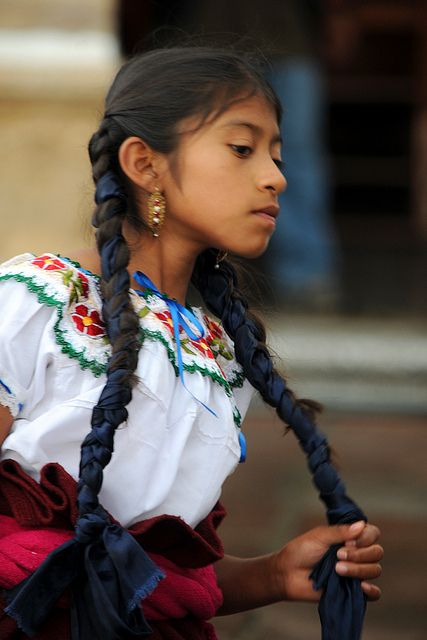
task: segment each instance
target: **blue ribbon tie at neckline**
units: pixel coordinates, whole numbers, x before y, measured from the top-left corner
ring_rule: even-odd
[[[193,398],[197,402],[213,415],[218,418],[217,414],[209,407],[195,396],[187,387],[184,380],[184,368],[182,358],[182,353],[180,339],[180,326],[191,339],[197,341],[204,337],[205,333],[204,327],[194,313],[182,305],[176,300],[169,297],[161,292],[151,280],[150,278],[140,271],[133,273],[133,277],[137,283],[154,294],[166,303],[170,312],[173,325],[173,329],[177,353],[179,376],[183,385],[186,390]],[[246,441],[243,433],[239,428],[239,441],[241,452],[239,463],[246,461]],[[196,328],[200,335],[197,335],[189,325],[186,320],[189,320]],[[143,298],[144,292],[136,289],[135,292]]]
[[[191,340],[197,341],[204,337],[205,333],[204,328],[194,313],[175,300],[162,293],[151,280],[150,278],[140,271],[133,273],[133,277],[138,284],[147,289],[161,299],[166,303],[170,312],[173,325],[173,330],[176,346],[179,376],[183,385],[186,390],[193,398],[197,402],[213,415],[218,417],[214,410],[209,407],[195,396],[186,385],[184,379],[184,370],[180,338],[180,326]],[[196,328],[200,335],[197,335],[189,325],[187,321],[188,319]],[[144,293],[143,291],[135,290],[138,295],[142,297]]]

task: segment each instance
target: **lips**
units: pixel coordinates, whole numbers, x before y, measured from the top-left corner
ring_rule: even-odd
[[[279,206],[275,205],[270,205],[270,206],[259,208],[261,209],[253,210],[253,213],[264,214],[273,218],[276,219],[279,213]]]

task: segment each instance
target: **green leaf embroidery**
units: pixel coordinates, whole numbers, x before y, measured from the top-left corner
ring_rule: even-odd
[[[94,375],[98,377],[106,371],[106,361],[108,357],[106,351],[110,344],[107,336],[103,336],[97,343],[103,347],[99,354],[105,362],[97,360],[89,354],[85,347],[80,348],[73,345],[66,339],[66,333],[61,325],[64,315],[64,310],[67,306],[61,298],[47,293],[47,284],[40,284],[35,277],[17,273],[7,273],[0,276],[0,280],[13,279],[25,283],[29,290],[36,294],[40,303],[56,307],[57,313],[57,320],[54,326],[56,341],[63,353],[78,361],[82,369],[90,369]],[[193,362],[194,363],[184,363],[184,370],[191,372],[197,371],[204,376],[208,376],[223,387],[230,397],[232,387],[239,387],[243,385],[244,377],[242,371],[234,370],[230,372],[231,380],[225,379],[224,374]],[[62,271],[62,280],[69,290],[68,306],[78,301],[84,293],[84,284],[78,275],[70,267]],[[179,375],[175,350],[169,340],[159,331],[150,331],[141,326],[141,343],[146,338],[155,341],[159,341],[165,346],[168,356],[177,376]],[[210,346],[214,353],[218,353],[227,360],[233,360],[233,356],[220,339],[216,338],[211,341]],[[200,356],[199,352],[191,347],[191,341],[184,337],[181,341],[181,346],[185,353],[191,356]],[[144,318],[151,310],[147,305],[137,311],[140,318]],[[154,296],[147,295],[147,301]]]

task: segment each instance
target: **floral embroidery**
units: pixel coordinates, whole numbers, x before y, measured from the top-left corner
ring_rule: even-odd
[[[57,342],[64,354],[78,361],[82,369],[89,368],[97,377],[105,373],[111,350],[101,315],[102,302],[99,290],[99,278],[85,271],[68,259],[45,253],[39,257],[29,254],[20,255],[0,267],[0,280],[14,279],[26,284],[27,288],[36,294],[40,303],[55,307],[57,314],[54,330]],[[234,359],[232,344],[220,325],[196,308],[192,310],[205,328],[205,336],[199,340],[191,340],[183,330],[180,335],[184,370],[190,373],[196,372],[209,377],[224,388],[228,396],[232,398],[232,387],[242,387],[244,379],[241,367]],[[148,340],[159,342],[165,347],[168,358],[178,376],[178,368],[172,319],[164,301],[148,291],[141,297],[131,291],[132,302],[141,322],[141,342]],[[237,413],[234,418],[237,424]]]
[[[207,340],[209,344],[211,349],[215,355],[221,354],[220,355],[227,360],[233,360],[233,355],[227,347],[224,340],[224,333],[222,329],[219,324],[210,319],[208,316],[204,315],[203,318],[207,328]]]
[[[81,297],[85,298],[87,297],[89,288],[88,279],[86,275],[72,265],[69,265],[64,261],[54,256],[47,254],[45,254],[31,261],[31,264],[45,271],[59,271],[62,277],[62,281],[68,288],[70,293],[69,298],[69,305],[80,300]]]
[[[63,281],[65,285],[69,287],[70,291],[70,299],[69,301],[70,305],[74,302],[78,302],[80,298],[87,298],[89,289],[88,278],[84,274],[80,272],[76,275],[72,269],[68,268],[63,275]]]
[[[213,354],[207,339],[202,337],[198,340],[194,340],[188,337],[184,331],[180,330],[180,344],[183,351],[189,355],[195,355],[199,354],[209,359],[214,360],[214,354]],[[171,314],[169,310],[163,311],[151,311],[167,330],[171,337],[175,339]],[[150,311],[149,307],[145,306],[139,311],[138,315],[142,318],[146,316]]]
[[[97,310],[95,309],[90,309],[87,305],[80,304],[75,307],[74,313],[71,316],[76,326],[78,331],[93,337],[105,336],[105,332],[104,325]]]
[[[172,337],[174,336],[173,325],[173,324],[170,312],[167,310],[163,312],[159,312],[155,313],[156,316],[161,322],[168,330],[168,331]]]
[[[199,352],[203,356],[213,360],[214,356],[210,347],[205,338],[200,338],[198,341],[180,337],[181,346],[187,353],[192,354],[194,353],[194,349]]]
[[[46,254],[36,258],[32,262],[32,264],[44,270],[50,271],[61,270],[67,267],[60,259],[56,258],[50,256]]]

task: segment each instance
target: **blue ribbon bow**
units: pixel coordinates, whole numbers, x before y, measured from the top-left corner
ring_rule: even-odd
[[[165,301],[171,314],[174,336],[176,344],[179,376],[184,387],[193,398],[214,416],[218,417],[216,413],[209,407],[195,396],[187,387],[184,380],[184,370],[180,339],[180,326],[184,330],[191,340],[197,341],[204,337],[205,333],[203,326],[193,312],[189,310],[174,299],[169,298],[166,294],[161,293],[154,283],[150,279],[150,278],[140,271],[133,273],[133,277],[140,285],[154,293],[158,297]],[[196,334],[187,322],[187,318],[195,326],[200,335]],[[135,290],[139,296],[143,296],[145,292]]]
[[[184,387],[191,396],[208,411],[217,418],[219,416],[209,407],[195,396],[187,387],[184,380],[184,370],[180,339],[180,326],[186,333],[190,339],[197,341],[204,337],[205,333],[204,327],[194,313],[189,310],[174,299],[170,298],[165,294],[161,293],[152,280],[141,271],[133,273],[133,277],[138,284],[149,290],[166,303],[170,312],[173,325],[173,329],[176,345],[179,376]],[[241,452],[239,463],[246,461],[246,441],[243,432],[239,429],[239,441]],[[197,335],[189,325],[187,319],[195,326],[200,335]],[[135,290],[139,296],[144,296],[144,291]]]

